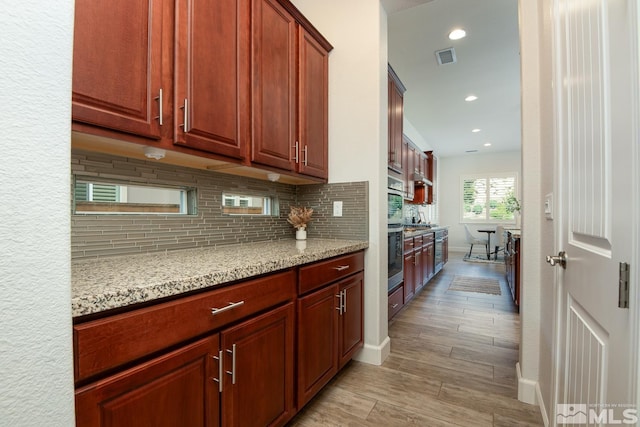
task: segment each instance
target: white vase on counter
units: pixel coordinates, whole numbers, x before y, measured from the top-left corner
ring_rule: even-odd
[[[307,238],[307,234],[306,229],[297,229],[296,232],[296,240],[306,240]]]

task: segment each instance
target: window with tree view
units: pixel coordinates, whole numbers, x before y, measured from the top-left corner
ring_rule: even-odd
[[[462,208],[461,217],[463,222],[511,222],[515,220],[514,213],[515,208],[514,203],[517,199],[516,189],[517,187],[517,175],[513,173],[509,174],[501,174],[483,175],[463,176],[461,180],[462,188]]]

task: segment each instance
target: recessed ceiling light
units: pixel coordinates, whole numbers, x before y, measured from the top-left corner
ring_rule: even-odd
[[[493,144],[489,143],[485,143],[484,146],[487,147],[491,146]]]
[[[473,95],[470,95],[465,98],[465,101],[470,102],[474,101],[478,99],[477,96]]]
[[[466,31],[462,29],[455,29],[449,33],[449,39],[452,40],[458,40],[464,38],[466,35]]]
[[[481,131],[481,129],[477,128],[473,129],[472,130],[473,133],[477,133]]]

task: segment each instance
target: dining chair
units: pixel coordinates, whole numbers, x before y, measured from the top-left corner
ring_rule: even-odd
[[[464,225],[465,230],[466,240],[470,245],[470,249],[469,252],[468,257],[471,257],[472,249],[473,251],[473,246],[476,244],[480,244],[484,245],[485,249],[485,251],[487,250],[488,240],[474,236],[468,226],[469,225]]]

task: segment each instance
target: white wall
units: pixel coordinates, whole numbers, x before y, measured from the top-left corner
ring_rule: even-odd
[[[518,185],[521,185],[521,160],[520,151],[511,151],[509,152],[487,153],[488,154],[471,153],[461,156],[444,157],[438,159],[439,180],[438,185],[439,197],[438,201],[439,209],[439,221],[441,225],[449,225],[449,251],[468,251],[469,246],[466,242],[464,228],[460,218],[461,200],[461,188],[460,179],[462,175],[490,173],[516,172],[520,181]],[[485,227],[478,225],[469,225],[472,230]],[[497,224],[486,224],[486,226],[493,227]],[[474,254],[477,251],[474,246]]]
[[[62,0],[55,3],[31,0],[9,0],[0,16],[2,39],[0,43],[0,115],[2,119],[3,157],[0,164],[0,261],[0,416],[0,425],[17,427],[74,426],[72,352],[70,294],[70,209],[69,202],[71,55],[74,1]]]
[[[329,182],[369,181],[369,248],[366,252],[365,289],[365,348],[355,358],[371,363],[380,364],[389,353],[387,310],[387,271],[386,213],[382,207],[386,204],[387,151],[387,16],[379,2],[368,0],[293,0],[292,2],[334,46],[329,59]]]

